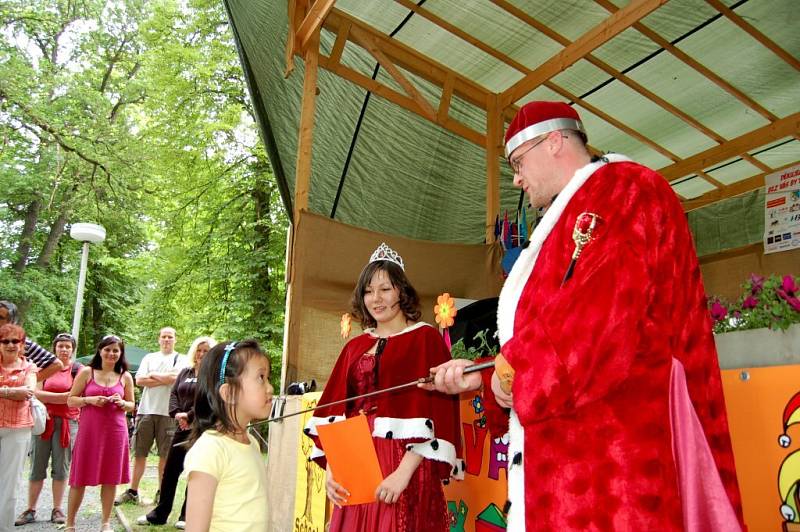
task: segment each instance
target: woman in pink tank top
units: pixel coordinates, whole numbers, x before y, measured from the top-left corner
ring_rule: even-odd
[[[112,530],[109,521],[117,485],[128,483],[130,478],[128,433],[125,413],[134,410],[133,378],[127,370],[124,352],[124,342],[116,336],[107,336],[102,339],[90,364],[77,375],[67,402],[68,406],[81,408],[80,424],[73,453],[69,482],[70,486],[66,530],[74,532],[75,518],[80,507],[86,486],[101,486],[102,530]]]

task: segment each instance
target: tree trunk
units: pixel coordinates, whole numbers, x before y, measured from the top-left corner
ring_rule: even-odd
[[[12,267],[17,274],[23,273],[27,266],[33,238],[42,204],[40,199],[36,197],[29,205],[26,211],[25,220],[17,251],[17,259]]]
[[[37,260],[36,265],[42,268],[47,268],[49,265],[56,248],[60,240],[63,235],[67,220],[70,213],[70,208],[66,207],[67,203],[65,202],[58,217],[51,226],[47,239]]]

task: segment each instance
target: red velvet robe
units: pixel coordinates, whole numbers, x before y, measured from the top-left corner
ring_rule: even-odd
[[[373,396],[365,402],[375,408],[367,413],[373,429],[372,435],[378,449],[379,460],[399,460],[404,452],[415,452],[425,459],[415,473],[397,505],[400,509],[408,505],[413,509],[427,508],[440,510],[440,515],[428,516],[414,515],[413,521],[427,522],[430,530],[447,530],[446,506],[440,482],[448,482],[450,477],[463,478],[464,465],[461,456],[461,445],[458,397],[411,387],[400,391]],[[379,360],[378,382],[374,388],[381,389],[407,383],[429,375],[429,369],[450,359],[450,354],[440,334],[428,324],[420,323],[388,338]],[[323,404],[358,395],[358,361],[379,339],[368,331],[348,342],[337,361],[319,402]],[[354,402],[317,409],[303,431],[314,440],[313,459],[324,469],[326,462],[316,428],[320,425],[338,421],[357,413],[360,406]],[[364,518],[363,522],[379,522],[381,529],[395,526],[397,530],[420,530],[418,524],[388,524],[384,518],[375,516],[387,505],[371,503],[379,507],[372,509],[344,507],[360,513],[355,520]],[[400,456],[389,457],[386,439],[405,446],[399,449]],[[394,470],[395,464],[380,462],[385,475]],[[344,518],[334,515],[334,521]]]
[[[742,516],[718,363],[698,263],[682,207],[664,178],[648,168],[611,155],[612,164],[595,163],[579,170],[555,201],[532,236],[530,247],[522,253],[501,293],[497,318],[502,352],[515,370],[509,461],[510,530],[535,530],[683,530],[682,503],[673,452],[670,418],[670,379],[673,356],[684,365],[690,399],[698,416],[729,499],[741,524]],[[561,286],[575,247],[572,236],[576,220],[585,211],[602,217],[593,240],[584,247],[570,279]]]

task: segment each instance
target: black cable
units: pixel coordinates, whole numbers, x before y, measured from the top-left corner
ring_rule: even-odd
[[[347,154],[335,197],[331,211],[330,218],[334,219],[343,188],[344,182],[349,169],[353,154],[363,121],[367,106],[371,97],[371,92],[367,91],[364,99]],[[410,11],[407,15],[389,35],[392,39],[406,24],[415,13],[414,11]],[[380,68],[380,64],[376,63],[371,79],[376,80]],[[417,4],[418,7],[425,3],[426,0],[420,0]]]

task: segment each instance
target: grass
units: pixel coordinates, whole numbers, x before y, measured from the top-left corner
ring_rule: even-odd
[[[177,488],[172,511],[166,525],[150,525],[142,526],[136,524],[137,519],[151,510],[155,505],[151,502],[156,492],[159,488],[158,477],[158,456],[150,454],[147,459],[147,467],[139,486],[140,503],[136,505],[129,503],[118,506],[128,521],[132,530],[153,532],[162,531],[175,531],[174,524],[179,517],[181,505],[183,504],[186,484],[185,476],[181,476]],[[118,493],[122,493],[128,486],[124,485],[119,487]],[[133,464],[133,457],[131,457],[131,468]],[[142,501],[149,503],[145,505]]]

